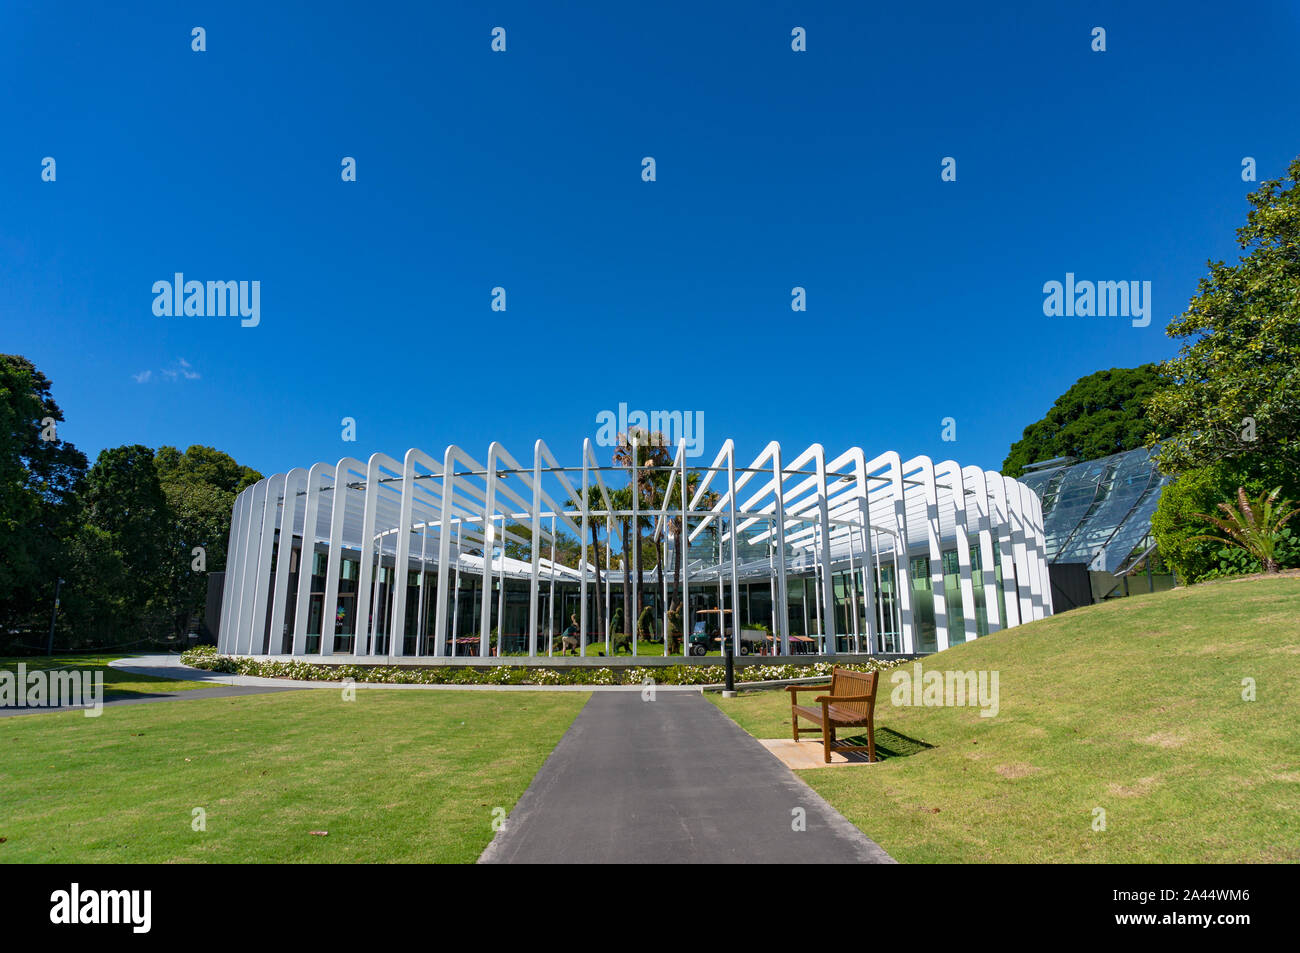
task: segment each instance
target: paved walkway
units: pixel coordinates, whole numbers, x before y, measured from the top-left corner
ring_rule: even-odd
[[[593,694],[481,857],[483,863],[890,863],[892,859],[714,705],[699,695],[660,693],[651,702],[633,694]],[[803,811],[805,830],[795,830],[798,809]]]

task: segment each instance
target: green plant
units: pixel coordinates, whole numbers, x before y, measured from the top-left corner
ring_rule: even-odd
[[[1281,567],[1277,557],[1278,540],[1287,523],[1300,509],[1290,500],[1278,502],[1281,491],[1280,486],[1263,493],[1254,501],[1248,497],[1244,488],[1238,487],[1236,507],[1225,502],[1217,505],[1224,517],[1201,513],[1193,514],[1218,528],[1226,535],[1226,539],[1207,534],[1199,534],[1189,538],[1225,543],[1239,548],[1260,561],[1265,573],[1278,573]]]

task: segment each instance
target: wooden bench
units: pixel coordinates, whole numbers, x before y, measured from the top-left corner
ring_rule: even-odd
[[[874,733],[874,709],[878,680],[878,672],[863,673],[834,667],[830,684],[786,686],[786,690],[791,694],[793,739],[797,742],[801,733],[821,732],[826,763],[830,763],[832,751],[867,751],[869,762],[875,762]],[[868,743],[866,747],[836,743],[837,728],[866,727]],[[809,691],[828,692],[814,699],[818,707],[797,704],[799,693]],[[817,727],[799,728],[800,716],[815,723]]]

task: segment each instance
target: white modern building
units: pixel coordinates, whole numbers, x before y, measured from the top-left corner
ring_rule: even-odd
[[[688,461],[685,446],[635,449],[627,466],[601,465],[588,439],[577,463],[562,464],[539,439],[524,462],[494,442],[481,460],[453,445],[438,459],[414,447],[400,460],[378,452],[364,462],[350,457],[272,476],[241,492],[234,505],[219,632],[218,649],[228,654],[394,662],[499,654],[527,658],[560,654],[560,632],[574,619],[582,642],[611,646],[612,622],[626,604],[655,631],[657,655],[679,651],[663,608],[687,605],[687,631],[701,610],[723,608],[737,653],[750,648],[741,631],[767,628],[774,654],[924,654],[1053,613],[1040,501],[1025,484],[991,471],[889,452],[869,459],[856,447],[829,460],[820,444],[789,455],[774,441],[749,463],[738,461],[728,440],[708,466]]]

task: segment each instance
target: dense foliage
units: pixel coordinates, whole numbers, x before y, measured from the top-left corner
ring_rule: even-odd
[[[0,354],[0,650],[15,655],[45,647],[58,579],[60,606],[54,644],[61,650],[128,645],[183,636],[204,610],[208,573],[223,569],[234,495],[262,477],[213,447],[193,446],[183,452],[173,447],[124,446],[104,450],[88,470],[85,455],[57,435],[63,415],[51,395],[51,383],[24,357]]]
[[[1292,162],[1285,177],[1265,182],[1249,198],[1251,208],[1237,238],[1245,254],[1235,266],[1212,261],[1186,311],[1169,323],[1167,334],[1184,342],[1177,357],[1160,366],[1170,385],[1153,394],[1147,405],[1154,427],[1166,438],[1159,446],[1159,460],[1164,471],[1177,474],[1175,483],[1163,493],[1152,527],[1160,549],[1185,583],[1217,575],[1261,571],[1260,562],[1237,549],[1195,537],[1215,530],[1195,513],[1216,513],[1218,504],[1234,500],[1240,487],[1252,496],[1279,486],[1283,499],[1300,499],[1300,161]],[[1292,529],[1279,534],[1278,559],[1283,568],[1300,565],[1300,552]]]
[[[1144,403],[1161,387],[1161,377],[1156,365],[1146,364],[1135,368],[1114,368],[1097,372],[1081,378],[1058,398],[1044,418],[1025,428],[1022,439],[1012,445],[1002,468],[1004,475],[1019,476],[1026,465],[1067,455],[1085,461],[1143,446],[1154,433],[1144,410]]]
[[[25,357],[0,354],[0,643],[8,631],[43,609],[47,614],[53,601],[55,576],[66,557],[68,540],[77,522],[79,494],[86,469],[85,456],[57,435],[64,415],[53,399],[50,382]]]
[[[1292,497],[1300,467],[1300,159],[1296,159],[1284,178],[1264,182],[1249,198],[1252,207],[1236,236],[1245,254],[1235,266],[1212,261],[1186,311],[1169,323],[1168,336],[1185,341],[1177,357],[1161,365],[1171,384],[1154,395],[1148,404],[1153,424],[1166,438],[1160,446],[1160,459],[1167,472],[1182,472],[1230,460],[1250,474],[1272,469],[1289,478]]]
[[[726,676],[723,665],[634,666],[617,668],[582,666],[551,667],[501,666],[486,667],[454,666],[428,667],[371,665],[323,665],[309,660],[293,661],[223,655],[208,645],[183,653],[182,663],[197,668],[229,674],[302,680],[335,681],[351,680],[369,684],[394,684],[647,685],[720,685]],[[742,683],[829,676],[834,666],[864,672],[886,670],[903,662],[870,660],[865,662],[792,664],[736,663],[735,682]]]

